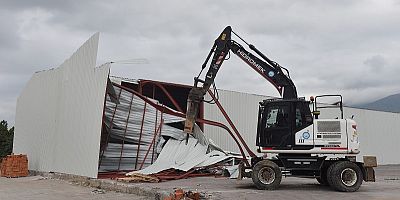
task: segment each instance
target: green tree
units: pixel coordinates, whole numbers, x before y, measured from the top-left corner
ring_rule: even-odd
[[[14,132],[14,127],[8,129],[8,125],[7,121],[3,120],[0,123],[0,159],[12,153],[13,142]]]

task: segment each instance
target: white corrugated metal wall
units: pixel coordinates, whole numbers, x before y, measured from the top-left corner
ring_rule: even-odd
[[[250,148],[255,153],[256,148],[255,147],[257,124],[259,102],[266,98],[265,96],[244,93],[224,90],[218,90],[219,96],[219,100],[221,104]],[[224,150],[236,152],[240,152],[234,140],[230,136],[228,132],[221,128],[213,126],[205,125],[204,130],[205,135],[211,139]],[[229,127],[229,125],[221,113],[216,105],[204,103],[204,118],[215,121],[221,122]],[[205,99],[211,99],[208,93]]]
[[[344,107],[344,118],[350,118],[354,114],[354,119],[357,123],[357,129],[360,139],[360,148],[361,152],[359,158],[363,155],[373,155],[377,156],[378,162],[380,164],[400,164],[400,158],[397,147],[400,142],[400,136],[399,132],[400,128],[400,113],[394,113],[361,109],[356,108]],[[327,109],[321,110],[321,114],[320,118],[334,118],[339,116],[338,110]]]
[[[106,64],[96,68],[96,63],[99,33],[94,35],[58,68],[35,73],[18,98],[15,125],[15,132],[13,152],[27,154],[29,161],[29,169],[32,170],[60,172],[91,177],[97,177],[102,118],[107,79],[110,66]]]
[[[400,114],[345,107],[344,110],[344,116],[348,118],[353,115],[358,125],[357,127],[360,135],[361,147],[361,153],[359,157],[363,155],[373,155],[377,156],[379,164],[400,164],[400,157],[397,153],[397,147],[400,142],[400,135],[397,130],[400,130]],[[236,92],[224,90],[218,90],[220,101],[222,105],[251,149],[255,152],[256,148],[255,145],[258,111],[258,103],[268,97],[259,95]],[[225,130],[219,128],[205,125],[205,134],[210,138],[218,145],[222,148],[229,151],[239,152],[237,145]],[[219,110],[216,105],[204,104],[204,118],[228,124]],[[339,111],[330,109],[321,110],[321,118],[337,117]],[[209,99],[208,95],[206,98]]]

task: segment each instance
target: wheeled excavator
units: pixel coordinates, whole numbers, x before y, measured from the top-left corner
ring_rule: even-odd
[[[299,98],[294,84],[286,68],[271,60],[261,52],[253,45],[246,42],[228,26],[223,31],[215,41],[206,59],[198,76],[194,78],[194,85],[189,93],[187,105],[187,109],[184,132],[188,134],[192,133],[199,110],[199,106],[207,92],[214,83],[217,73],[228,55],[232,52],[275,87],[282,98],[266,99],[259,103],[259,107],[256,138],[256,145],[259,155],[273,154],[273,157],[263,156],[253,156],[247,166],[243,164],[239,165],[240,178],[246,177],[251,178],[258,189],[269,190],[276,189],[280,184],[282,176],[291,176],[315,178],[323,185],[328,185],[338,191],[353,192],[358,190],[363,181],[376,181],[373,167],[377,167],[376,158],[372,156],[364,157],[364,162],[356,162],[356,156],[359,152],[359,135],[356,122],[352,119],[343,119],[343,103],[341,95],[323,95],[311,97],[309,101],[303,97]],[[317,102],[320,98],[332,97],[340,99],[335,105],[340,109],[341,115],[336,119],[319,119],[320,110],[329,106]],[[233,34],[248,46],[257,56],[247,50],[239,43],[232,39]],[[200,79],[201,72],[206,68],[210,59],[212,59],[204,79]]]

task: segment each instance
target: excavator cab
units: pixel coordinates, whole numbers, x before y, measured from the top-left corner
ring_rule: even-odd
[[[288,100],[282,99],[268,99],[261,102],[260,101],[256,145],[262,148],[280,150],[285,150],[311,148],[313,147],[304,147],[304,144],[300,147],[295,145],[295,133],[312,124],[313,120],[309,106],[309,102],[302,98],[297,99]]]

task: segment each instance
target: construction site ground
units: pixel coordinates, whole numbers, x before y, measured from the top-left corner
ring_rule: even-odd
[[[149,199],[148,197],[131,194],[112,192],[114,191],[105,191],[100,189],[89,187],[84,187],[78,184],[62,180],[53,179],[49,179],[39,176],[29,176],[31,177],[11,178],[0,177],[0,200],[70,200],[93,200],[102,199],[109,200],[107,199],[118,200],[136,200]]]
[[[400,199],[400,165],[387,165],[376,168],[376,172],[377,182],[364,182],[359,191],[352,193],[345,193],[333,191],[330,188],[319,185],[315,179],[295,178],[293,177],[283,178],[281,185],[278,190],[272,191],[265,191],[257,190],[250,179],[238,181],[234,179],[207,177],[202,177],[163,182],[159,183],[140,183],[118,184],[113,180],[100,180],[100,185],[95,182],[88,184],[50,178],[44,178],[40,176],[35,176],[20,178],[0,178],[0,199],[12,199],[16,200],[29,199],[58,199],[62,200],[89,199],[161,199],[166,195],[174,191],[175,188],[181,188],[186,191],[190,190],[200,192],[209,199],[294,199],[298,200],[307,199],[327,199],[331,198],[340,199],[358,199],[362,200],[371,199]],[[132,188],[124,190],[132,194],[110,191],[111,190],[124,191],[121,187]],[[110,184],[118,185],[117,189],[111,187]],[[109,183],[106,188],[105,183]]]

